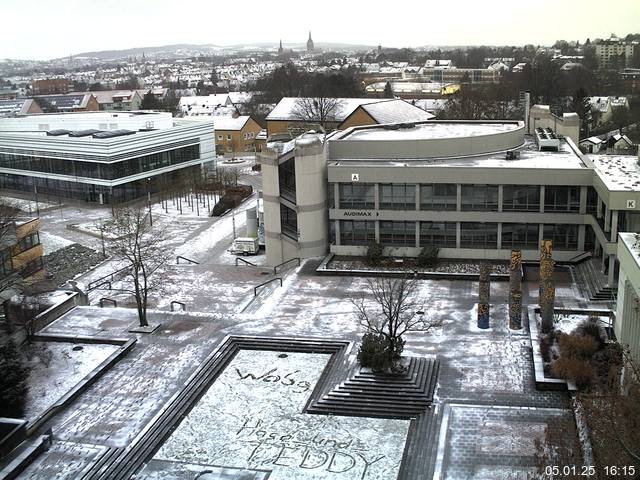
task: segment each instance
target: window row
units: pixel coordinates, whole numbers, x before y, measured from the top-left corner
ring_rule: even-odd
[[[443,248],[457,248],[457,222],[379,221],[379,242],[385,246],[395,246],[416,247],[416,224],[419,223],[419,246],[433,246]],[[498,242],[498,223],[460,222],[460,248],[496,249]],[[500,236],[502,249],[521,249],[538,250],[540,239],[538,224],[521,224],[503,223]],[[375,221],[340,220],[340,244],[365,246],[376,240],[375,229]],[[555,250],[576,250],[578,246],[578,225],[553,224],[555,225],[544,225],[542,238],[551,239]]]
[[[457,211],[457,184],[421,184],[419,190],[419,210]],[[466,185],[461,185],[461,211],[499,211],[499,185]],[[528,186],[506,185],[503,188],[502,211],[517,211],[540,212],[541,203],[540,186]],[[416,184],[379,184],[379,210],[416,210]],[[580,186],[546,186],[544,196],[544,210],[548,212],[578,212],[580,207]],[[338,184],[339,209],[375,209],[375,184],[354,184]],[[334,206],[333,188],[329,188],[330,205]]]
[[[166,167],[200,158],[200,145],[193,145],[172,150],[147,155],[118,162],[109,163],[91,162],[58,158],[38,157],[0,153],[0,167],[19,170],[43,172],[71,176],[112,180]]]

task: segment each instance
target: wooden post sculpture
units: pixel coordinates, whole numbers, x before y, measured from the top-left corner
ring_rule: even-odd
[[[490,308],[489,304],[490,300],[490,279],[491,267],[488,263],[483,263],[480,267],[479,282],[478,318],[477,323],[478,328],[486,329],[489,328],[489,312]]]
[[[521,250],[511,250],[510,269],[509,307],[509,328],[514,329],[520,329],[522,326],[522,273]]]
[[[555,295],[555,287],[553,279],[554,267],[554,262],[552,258],[552,240],[541,240],[540,275],[539,304],[540,309],[541,323],[541,328],[544,333],[550,332],[553,327],[553,322]]]

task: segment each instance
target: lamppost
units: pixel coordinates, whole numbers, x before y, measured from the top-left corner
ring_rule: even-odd
[[[149,186],[150,184],[151,179],[149,176],[147,179],[147,188],[148,206],[150,225],[152,228],[153,224],[152,214],[151,203],[151,195]]]

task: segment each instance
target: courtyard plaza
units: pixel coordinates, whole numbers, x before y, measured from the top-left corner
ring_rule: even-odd
[[[404,356],[439,359],[440,365],[434,400],[420,427],[407,427],[407,421],[389,419],[387,426],[373,419],[301,414],[312,389],[327,367],[327,357],[320,354],[289,354],[288,360],[259,349],[247,357],[243,349],[189,407],[185,419],[176,422],[160,448],[148,454],[136,478],[193,478],[207,469],[209,478],[231,478],[248,468],[255,478],[415,478],[530,478],[545,461],[579,465],[581,456],[567,392],[536,391],[527,329],[510,330],[507,325],[507,282],[492,281],[490,329],[476,328],[477,281],[419,280],[419,295],[425,299],[425,314],[444,323],[429,333],[407,333]],[[136,445],[172,400],[191,382],[193,374],[232,337],[307,338],[353,342],[348,358],[353,364],[363,329],[357,324],[351,299],[369,291],[366,277],[321,276],[314,272],[322,259],[310,259],[277,274],[284,283],[273,282],[254,293],[254,287],[274,277],[272,270],[264,266],[264,255],[250,258],[257,266],[235,265],[235,257],[227,251],[233,239],[233,227],[243,229],[244,209],[256,202],[254,195],[236,210],[236,215],[217,218],[161,213],[158,203],[153,206],[154,220],[167,227],[166,246],[175,254],[194,259],[200,263],[175,265],[171,257],[160,273],[163,280],[150,299],[149,323],[160,326],[148,335],[128,332],[138,321],[130,300],[114,291],[99,288],[90,293],[90,306],[75,308],[45,328],[42,333],[108,338],[137,337],[135,347],[72,403],[41,428],[53,430],[52,447],[38,457],[18,478],[96,478],[101,462]],[[323,436],[335,438],[336,445],[321,453],[309,450],[247,450],[247,444],[230,434],[246,426],[242,412],[270,412],[271,417],[259,418],[267,431],[270,418],[288,435],[292,423],[314,435],[298,440],[304,443]],[[242,390],[233,368],[258,370],[281,361],[280,369],[295,372],[304,364],[308,389],[299,393],[296,402],[278,401],[280,393],[256,389]],[[44,212],[42,229],[50,235],[100,249],[100,238],[66,228],[66,224],[101,218],[110,212],[79,206]],[[566,273],[558,272],[557,306],[577,306],[587,302]],[[119,267],[108,260],[78,278],[85,285]],[[538,285],[534,274],[523,286],[523,304],[537,303]],[[215,404],[215,414],[199,414],[221,388],[227,393],[228,406]],[[120,300],[117,308],[98,308],[103,295]],[[362,447],[344,451],[338,432]],[[170,312],[170,301],[183,301],[188,311]],[[197,435],[189,435],[189,428],[200,425]],[[257,438],[244,439],[255,449]],[[302,467],[323,464],[316,471]],[[549,451],[561,456],[550,461]]]

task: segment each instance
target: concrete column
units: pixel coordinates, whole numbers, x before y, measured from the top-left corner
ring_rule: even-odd
[[[596,215],[598,219],[602,217],[602,211],[603,203],[600,197],[598,196],[597,202],[597,206]]]
[[[415,189],[415,210],[420,210],[420,194],[421,188],[420,184],[416,184]]]
[[[460,222],[456,222],[456,248],[461,248],[461,226]]]
[[[380,227],[379,223],[380,223],[377,219],[375,222],[375,241],[376,243],[380,243]]]
[[[539,303],[541,320],[541,328],[544,333],[549,333],[553,327],[553,320],[555,297],[555,288],[553,276],[554,270],[554,262],[552,258],[552,241],[544,239],[541,244],[540,269]]]
[[[544,209],[545,191],[545,185],[541,185],[540,188],[540,202],[539,211],[540,213],[544,213]]]
[[[488,263],[484,263],[480,266],[479,283],[479,287],[477,327],[484,329],[489,328],[490,303],[490,279],[491,265]]]
[[[584,225],[579,225],[578,228],[578,249],[579,251],[583,251],[585,250],[585,246],[586,226]]]
[[[498,212],[502,212],[503,210],[503,185],[499,185],[498,188]]]
[[[539,234],[538,245],[540,246],[542,242],[543,238],[544,228],[544,224],[539,224]]]
[[[418,249],[420,246],[420,223],[421,222],[417,221],[415,223],[415,245]]]
[[[334,224],[335,241],[335,245],[340,246],[341,244],[341,236],[340,221],[338,220],[333,220]]]
[[[611,242],[616,242],[617,238],[618,229],[618,225],[619,211],[617,210],[612,210],[611,213]]]
[[[374,190],[375,200],[374,198],[375,206],[375,210],[379,210],[380,204],[379,198],[380,190],[380,186],[377,182],[374,186]]]
[[[609,232],[611,229],[611,210],[605,204],[604,228],[604,232]]]
[[[456,209],[457,211],[461,211],[462,195],[461,188],[461,184],[457,184],[457,205]]]
[[[509,327],[512,329],[518,329],[522,328],[521,322],[522,314],[522,275],[521,250],[511,250],[510,267],[509,298]]]
[[[579,213],[584,215],[587,211],[587,205],[588,187],[584,186],[580,186],[580,202]]]
[[[334,200],[335,208],[338,209],[340,208],[340,200],[339,189],[340,191],[339,185],[341,185],[337,183],[333,185],[335,186],[333,194],[334,194]]]
[[[609,287],[614,286],[614,281],[615,265],[616,255],[611,253],[608,257],[608,264],[607,283]]]
[[[502,247],[501,241],[502,231],[502,223],[498,223],[497,228],[497,248],[499,251]]]

